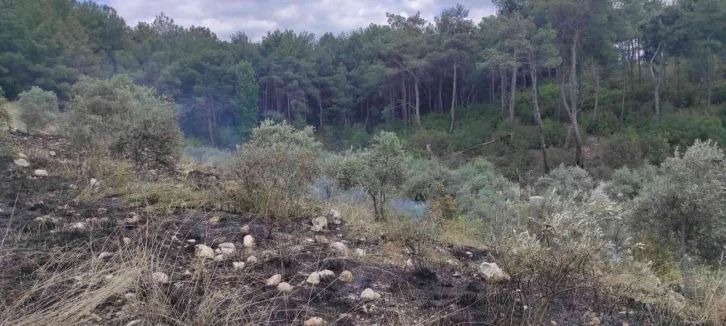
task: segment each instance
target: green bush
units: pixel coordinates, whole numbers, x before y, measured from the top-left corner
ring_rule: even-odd
[[[644,155],[639,137],[633,129],[629,129],[625,132],[616,134],[604,140],[600,148],[601,154],[606,164],[615,169],[625,166],[628,167],[636,167],[642,164],[644,157]]]
[[[619,200],[632,199],[636,197],[640,192],[644,184],[656,177],[657,169],[654,165],[646,164],[638,169],[633,169],[626,167],[621,168],[615,171],[611,180],[607,185],[605,189],[606,193],[613,199]]]
[[[448,153],[452,150],[452,139],[447,132],[439,130],[419,129],[408,139],[408,144],[412,152],[421,155],[428,153],[429,148],[432,154],[439,156],[442,156]]]
[[[430,199],[448,194],[453,196],[453,193],[448,193],[446,190],[447,187],[451,187],[453,183],[452,171],[435,159],[416,159],[411,161],[409,165],[410,175],[405,186],[405,193],[408,197],[418,201],[426,201]]]
[[[566,140],[567,134],[566,128],[561,123],[554,121],[550,119],[543,119],[543,126],[545,137],[545,143],[550,146],[555,147],[560,147],[564,145]]]
[[[174,165],[181,155],[183,136],[177,124],[178,113],[174,104],[156,96],[151,88],[134,85],[126,76],[117,76],[109,80],[82,78],[73,88],[73,96],[68,105],[68,113],[63,130],[75,149],[101,153],[107,153],[132,160],[138,168],[145,165],[170,167]]]
[[[547,194],[552,192],[557,195],[578,201],[583,201],[589,199],[591,193],[596,184],[585,169],[575,166],[565,167],[564,165],[560,165],[558,168],[551,170],[549,174],[539,178],[535,184],[535,188],[538,194]]]
[[[251,140],[242,145],[232,165],[233,171],[239,184],[230,192],[234,199],[236,207],[247,213],[266,218],[281,219],[311,215],[306,196],[313,181],[321,172],[320,156],[322,144],[314,138],[312,126],[299,130],[285,123],[277,124],[267,119],[253,130]]]
[[[47,127],[51,122],[57,118],[60,112],[58,108],[58,101],[55,93],[51,91],[44,91],[40,88],[34,86],[28,91],[20,93],[17,104],[20,109],[20,118],[25,124],[28,130],[37,131],[41,130]]]
[[[723,213],[726,209],[726,163],[723,152],[713,141],[697,141],[683,153],[676,151],[674,157],[670,157],[662,164],[656,177],[645,183],[634,201],[630,215],[636,230],[644,230],[660,238],[678,238],[676,250],[680,253],[678,257],[682,260],[685,254],[690,254],[714,261],[720,256],[723,250],[722,244],[726,241],[726,222],[723,218]]]
[[[616,133],[623,127],[618,117],[613,112],[603,110],[598,112],[597,116],[593,118],[591,114],[589,113],[582,116],[582,127],[588,134],[597,135],[610,135]]]
[[[489,222],[493,222],[507,203],[516,200],[518,196],[517,187],[506,179],[496,171],[491,163],[482,159],[478,159],[460,167],[452,172],[451,181],[447,186],[447,193],[453,194],[456,201],[456,205],[459,215],[473,219],[483,219]]]
[[[375,136],[371,147],[363,151],[356,152],[350,151],[345,155],[341,155],[333,159],[331,163],[331,176],[337,183],[346,187],[362,187],[372,200],[376,219],[386,219],[386,204],[391,197],[405,185],[408,175],[408,170],[406,165],[408,157],[400,140],[395,133],[382,131]]]

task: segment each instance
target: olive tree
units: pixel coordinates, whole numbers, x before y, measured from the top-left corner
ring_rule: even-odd
[[[55,93],[51,91],[45,91],[38,87],[33,86],[30,90],[20,93],[17,104],[20,109],[20,118],[25,124],[28,130],[41,130],[48,126],[59,114],[58,103],[57,98]]]
[[[675,155],[667,159],[661,166],[656,176],[644,185],[639,196],[635,198],[630,216],[638,229],[653,232],[662,239],[676,239],[679,255],[682,259],[688,253],[695,254],[707,259],[713,259],[719,256],[726,241],[726,221],[723,216],[726,211],[726,163],[723,153],[716,144],[710,141],[697,141],[683,153],[676,151]]]
[[[183,135],[177,124],[178,113],[174,104],[155,95],[152,88],[134,85],[126,76],[117,76],[109,80],[86,78],[82,78],[72,89],[73,96],[68,105],[68,114],[64,128],[64,132],[77,150],[109,153],[116,156],[132,159],[138,167],[148,165],[171,166],[179,159]]]

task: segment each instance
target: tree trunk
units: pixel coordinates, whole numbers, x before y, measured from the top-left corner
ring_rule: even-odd
[[[215,147],[214,132],[213,128],[212,115],[210,111],[207,118],[208,135],[212,147]]]
[[[443,75],[439,80],[438,105],[439,112],[443,113],[443,99],[442,95],[443,91]]]
[[[457,84],[457,63],[455,62],[453,66],[453,74],[452,93],[451,110],[450,108],[451,119],[449,133],[452,134],[454,130],[455,124],[455,108],[456,104]]]
[[[402,95],[401,116],[402,120],[407,127],[408,120],[407,122],[407,110],[408,106],[407,99],[407,92],[406,88],[405,77],[402,77],[401,89]]]
[[[660,110],[660,88],[662,80],[663,75],[662,71],[656,76],[654,65],[654,61],[658,54],[661,48],[661,44],[659,44],[654,54],[650,61],[650,73],[653,80],[654,86],[654,103],[656,119],[659,122],[661,113]]]
[[[534,109],[534,117],[538,127],[539,136],[540,140],[540,145],[542,153],[543,161],[544,172],[545,174],[549,173],[549,165],[548,163],[546,147],[544,135],[544,128],[543,123],[541,117],[540,109],[538,101],[537,76],[536,66],[533,65],[534,60],[530,57],[530,72],[532,84],[532,98]]]
[[[319,130],[322,131],[323,131],[324,125],[323,113],[322,98],[322,93],[318,101],[319,105]]]
[[[414,80],[414,87],[415,105],[415,109],[414,107],[415,113],[415,124],[416,128],[420,128],[421,126],[420,113],[420,95],[419,86],[420,82],[418,77],[417,76]]]
[[[592,120],[594,122],[597,116],[598,107],[599,101],[599,68],[595,64],[594,70],[595,84],[596,90],[595,95],[595,99],[593,115]]]
[[[574,129],[576,148],[576,165],[584,169],[583,142],[579,128],[578,117],[578,91],[577,68],[577,51],[579,43],[580,34],[581,30],[577,29],[574,31],[573,42],[571,48],[571,57],[569,83],[570,97],[570,102],[568,105],[566,98],[563,94],[565,108],[567,109],[570,120]],[[561,92],[564,92],[564,87],[560,86]]]
[[[501,100],[501,116],[503,117],[506,115],[504,114],[506,103],[506,74],[500,68],[500,79],[501,83],[500,88],[501,96],[500,94]]]
[[[517,73],[518,67],[517,69],[516,65],[512,69],[510,92],[509,113],[509,118],[512,122],[514,119],[514,113],[516,101],[516,91],[517,77]]]
[[[713,83],[712,80],[712,55],[708,53],[707,64],[707,112],[709,113],[711,112],[712,94]]]

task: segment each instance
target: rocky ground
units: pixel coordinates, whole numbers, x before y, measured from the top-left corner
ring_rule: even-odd
[[[384,234],[354,234],[348,226],[349,218],[334,209],[326,209],[321,218],[271,223],[210,207],[174,211],[167,214],[150,213],[141,205],[130,205],[117,196],[107,196],[91,202],[77,199],[87,192],[98,192],[107,180],[75,179],[65,171],[83,169],[61,138],[13,134],[12,140],[21,157],[3,159],[0,192],[0,229],[6,233],[0,250],[0,292],[8,295],[3,301],[0,324],[46,324],[50,321],[86,325],[213,325],[220,324],[327,325],[505,325],[529,313],[519,299],[517,286],[507,282],[509,277],[495,265],[481,263],[494,261],[493,254],[482,248],[438,244],[433,249],[440,257],[437,263],[428,263],[414,256],[409,248],[398,244]],[[550,325],[637,325],[646,324],[646,315],[624,302],[596,313],[590,312],[591,307],[571,305],[552,308],[553,316],[539,319]],[[218,178],[212,173],[187,171],[178,175],[150,174],[149,178],[196,178],[205,182]]]

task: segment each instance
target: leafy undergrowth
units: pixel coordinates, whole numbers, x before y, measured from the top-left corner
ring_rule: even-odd
[[[466,220],[398,220],[376,221],[367,206],[354,202],[336,201],[320,204],[319,213],[335,208],[343,218],[339,225],[331,222],[324,230],[313,233],[309,217],[280,220],[260,219],[237,210],[220,189],[224,177],[217,172],[188,166],[179,171],[133,171],[123,163],[83,160],[68,155],[62,138],[13,135],[14,146],[27,155],[32,167],[22,169],[6,161],[1,177],[0,222],[6,231],[0,251],[0,325],[299,325],[314,316],[334,325],[375,325],[546,324],[575,325],[600,323],[610,325],[680,325],[683,312],[666,307],[657,298],[660,288],[633,270],[608,271],[605,275],[596,272],[609,266],[600,264],[563,282],[558,275],[545,273],[594,263],[569,243],[559,244],[573,253],[560,257],[522,236],[513,248],[524,248],[541,256],[529,257],[487,247],[478,231],[483,227]],[[478,274],[477,268],[482,261],[496,261],[511,268],[512,281],[488,285]],[[236,250],[219,261],[195,257],[195,245],[203,244],[215,249],[225,242],[234,242]],[[311,273],[327,269],[338,275],[347,270],[354,276],[350,283],[331,277],[316,285],[305,282]],[[294,288],[291,293],[282,293],[265,281],[277,273]],[[369,287],[382,296],[374,301],[361,300],[360,294]],[[256,242],[256,247],[244,247],[245,225]],[[33,178],[33,169],[47,169],[49,177]],[[345,243],[347,253],[330,247],[333,242]],[[536,288],[544,283],[553,285],[548,289]],[[160,280],[156,273],[164,273],[168,279]],[[100,184],[90,183],[93,176]]]

